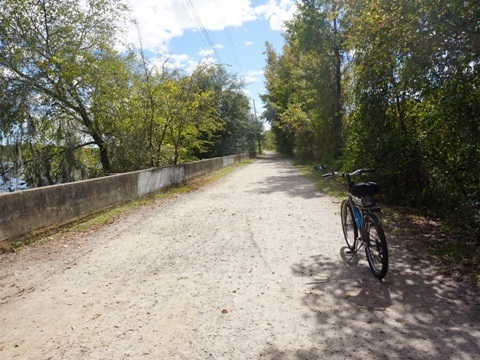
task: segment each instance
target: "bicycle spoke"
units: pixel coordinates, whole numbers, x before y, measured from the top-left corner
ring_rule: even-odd
[[[380,279],[386,275],[388,268],[388,255],[387,246],[384,233],[379,221],[374,215],[369,215],[367,219],[368,222],[366,228],[366,252],[368,261],[373,274]]]
[[[350,250],[354,250],[355,248],[358,231],[353,216],[353,211],[350,205],[346,199],[341,205],[341,219],[342,227],[345,239],[347,245]]]
[[[377,279],[382,279],[386,274],[388,270],[388,252],[387,245],[383,228],[379,220],[375,214],[379,213],[380,209],[376,206],[376,200],[374,196],[381,189],[376,182],[361,182],[355,183],[352,179],[352,177],[372,172],[372,169],[359,169],[349,173],[343,173],[332,171],[322,175],[325,179],[340,175],[344,176],[349,193],[348,198],[342,201],[340,214],[341,218],[341,223],[345,241],[349,250],[347,253],[354,253],[347,262],[348,264],[364,244],[369,265],[372,272]],[[316,166],[315,169],[321,171],[325,170],[326,166]]]

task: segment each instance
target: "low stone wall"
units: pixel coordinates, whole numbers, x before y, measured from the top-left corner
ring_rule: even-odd
[[[0,242],[6,240],[24,235],[41,228],[63,224],[90,213],[96,212],[115,205],[130,201],[160,190],[169,186],[179,184],[209,173],[229,165],[254,157],[254,155],[240,154],[177,165],[109,176],[101,178],[44,187],[9,193],[0,194]]]

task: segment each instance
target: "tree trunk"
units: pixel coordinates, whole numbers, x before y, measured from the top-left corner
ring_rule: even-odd
[[[335,72],[335,99],[334,101],[335,111],[333,127],[333,134],[334,138],[338,139],[337,144],[342,144],[341,139],[343,116],[342,87],[342,56],[339,44],[338,43],[338,36],[337,19],[334,19],[334,26],[335,42],[333,52],[334,50]]]
[[[75,96],[75,99],[78,105],[78,109],[75,109],[80,115],[84,124],[88,130],[89,135],[93,137],[94,143],[99,147],[100,160],[103,170],[105,174],[109,174],[111,171],[111,165],[109,157],[108,150],[107,146],[106,146],[101,134],[95,129],[91,120],[86,110],[78,96]]]

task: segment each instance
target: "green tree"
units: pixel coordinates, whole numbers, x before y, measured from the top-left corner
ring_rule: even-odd
[[[28,89],[31,99],[42,98],[43,105],[39,108],[29,107],[30,116],[49,122],[53,118],[41,115],[44,106],[51,106],[57,112],[62,112],[64,116],[61,120],[66,120],[64,125],[76,128],[85,135],[78,138],[87,144],[93,142],[99,150],[99,157],[105,173],[111,172],[111,165],[107,139],[102,130],[103,125],[99,116],[93,112],[92,95],[103,75],[101,69],[102,63],[114,53],[111,47],[117,37],[119,20],[125,13],[127,9],[122,0],[90,0],[85,3],[74,0],[0,0],[0,66],[3,76],[12,87]]]
[[[301,157],[325,158],[329,156],[340,157],[346,169],[361,167],[375,167],[384,187],[384,193],[389,200],[424,208],[429,212],[462,222],[480,237],[480,192],[479,188],[480,100],[480,30],[478,26],[480,7],[477,1],[454,0],[443,2],[431,0],[366,0],[326,1],[305,0],[298,2],[298,12],[286,25],[285,45],[279,55],[267,43],[265,73],[267,94],[262,96],[266,109],[262,116],[271,123],[271,132],[275,135],[277,148]],[[334,149],[346,149],[344,155]],[[340,126],[344,137],[338,136]]]
[[[0,68],[0,87],[2,90],[0,93],[0,164],[1,162],[0,171],[1,181],[4,185],[3,188],[9,191],[14,191],[13,179],[19,177],[22,159],[20,150],[18,146],[22,138],[22,129],[21,124],[28,114],[28,100],[29,93],[27,89],[9,83],[8,79],[3,74],[5,70]]]
[[[419,1],[369,1],[350,1],[349,19],[351,24],[349,40],[356,57],[352,90],[349,142],[349,163],[363,166],[368,165],[376,167],[382,176],[386,192],[391,199],[426,208],[431,212],[452,218],[461,217],[464,223],[478,228],[479,196],[478,186],[480,166],[478,161],[479,147],[479,56],[478,49],[479,41],[478,18],[480,11],[478,3],[467,1],[452,1],[440,3],[429,0]]]
[[[298,156],[304,158],[324,158],[338,156],[343,144],[342,137],[342,129],[344,112],[342,80],[349,57],[344,45],[343,1],[334,0],[330,1],[305,0],[297,3],[298,10],[292,20],[286,23],[285,43],[282,54],[278,56],[268,43],[267,46],[267,66],[265,70],[267,93],[262,99],[266,104],[268,111],[265,116],[274,115],[272,123],[272,131],[281,137],[277,142],[282,144],[287,152],[294,152]]]
[[[168,128],[171,124],[171,119],[168,115],[168,95],[172,81],[176,81],[179,74],[179,70],[169,71],[167,66],[169,59],[164,60],[161,66],[151,64],[146,57],[142,45],[142,41],[140,37],[140,47],[133,52],[140,55],[134,72],[136,77],[133,95],[135,99],[135,110],[131,115],[137,119],[130,121],[129,126],[137,129],[138,138],[133,139],[136,144],[131,144],[130,149],[135,149],[131,155],[137,155],[142,154],[147,150],[147,155],[140,156],[140,163],[145,163],[152,167],[158,167],[164,164],[164,161],[162,153]]]
[[[243,91],[245,84],[234,75],[229,74],[222,68],[218,68],[214,74],[212,74],[215,85],[214,87],[217,99],[219,115],[224,123],[224,127],[216,132],[212,147],[209,149],[210,156],[222,156],[235,154],[252,151],[255,151],[255,143],[252,149],[252,139],[257,139],[258,131],[262,132],[254,124],[253,116],[249,98]]]
[[[165,93],[166,97],[165,102],[167,106],[165,114],[168,120],[169,125],[167,129],[166,138],[171,150],[170,163],[176,164],[180,161],[190,161],[195,157],[195,153],[202,153],[206,151],[211,144],[210,137],[213,133],[222,127],[223,123],[218,114],[218,109],[214,90],[205,86],[205,82],[210,76],[212,68],[204,64],[199,64],[195,70],[189,75],[181,75],[174,81],[168,82],[169,86],[169,91]]]
[[[278,54],[270,43],[266,42],[266,65],[264,70],[266,94],[261,95],[261,99],[265,106],[265,110],[261,117],[271,124],[271,130],[275,137],[276,149],[282,153],[293,154],[295,149],[295,133],[289,128],[283,125],[283,121],[282,114],[288,107],[291,95],[295,92],[295,88],[292,83],[291,79],[293,70],[292,61],[288,61],[290,56],[287,52],[282,56]],[[287,49],[286,44],[283,49]]]

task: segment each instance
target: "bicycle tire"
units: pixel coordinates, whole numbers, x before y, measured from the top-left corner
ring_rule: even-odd
[[[349,205],[348,200],[344,200],[341,205],[341,220],[342,228],[345,240],[347,245],[350,250],[355,250],[356,242],[358,235],[358,228],[356,224],[352,207]]]
[[[373,214],[367,214],[365,217],[365,249],[368,262],[371,270],[375,277],[382,280],[386,275],[388,270],[388,249],[385,234],[382,226],[378,218]]]

